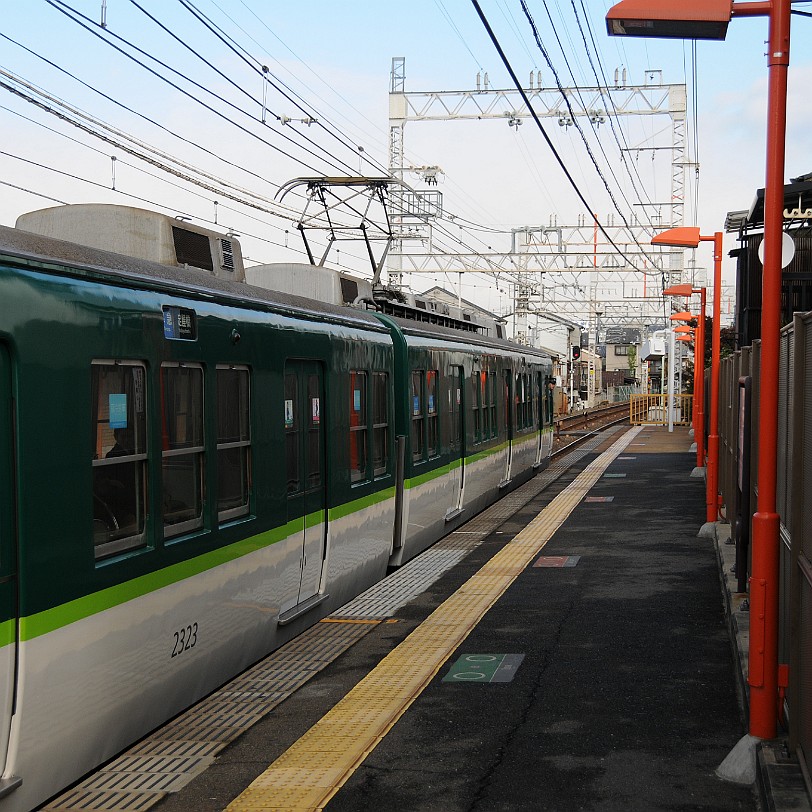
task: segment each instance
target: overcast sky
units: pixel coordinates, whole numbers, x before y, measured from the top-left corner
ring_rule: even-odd
[[[4,6],[0,67],[3,71],[1,96],[0,223],[12,226],[20,213],[63,202],[116,202],[191,216],[202,225],[217,224],[241,234],[245,254],[255,261],[303,261],[302,244],[293,223],[302,200],[289,196],[291,219],[286,220],[189,184],[68,123],[44,108],[57,109],[56,98],[182,161],[271,201],[283,183],[295,177],[356,172],[379,176],[388,165],[388,95],[392,57],[406,58],[406,91],[469,90],[486,71],[491,87],[512,88],[512,83],[472,4],[463,0],[424,0],[341,3],[318,0],[289,3],[247,0],[106,0],[106,31],[100,30],[101,0],[31,0]],[[721,229],[727,211],[748,208],[764,180],[766,117],[766,19],[734,19],[725,42],[698,43],[695,57],[691,43],[608,38],[605,23],[607,0],[526,0],[547,57],[540,51],[520,0],[483,0],[482,8],[522,83],[539,70],[545,87],[555,86],[555,73],[563,86],[595,84],[593,69],[602,71],[612,85],[616,69],[625,69],[628,83],[688,83],[691,118],[686,134],[694,167],[690,167],[684,220],[708,232]],[[508,250],[512,227],[574,222],[585,214],[539,130],[529,119],[516,129],[504,121],[407,123],[404,144],[407,164],[440,166],[444,209],[459,219],[443,223],[443,241],[457,236],[476,250]],[[623,167],[617,137],[605,123],[595,131],[584,124],[591,150],[628,220],[644,211],[634,201],[668,201],[671,181],[668,150],[626,152],[633,173]],[[812,54],[802,44],[812,35],[812,19],[794,16],[786,179],[812,171],[810,156]],[[603,221],[615,208],[578,132],[547,119],[544,126],[591,207]],[[617,122],[629,147],[671,146],[670,119],[663,116]],[[345,247],[339,263],[361,268],[364,253]],[[262,116],[262,64],[269,68],[265,127],[255,122]],[[473,299],[492,284],[472,276],[463,293]],[[205,26],[195,11],[231,39],[234,51]],[[111,42],[178,86],[174,88],[113,47]],[[490,292],[490,305],[508,308],[507,295]],[[584,40],[596,44],[600,62],[587,56]],[[698,264],[710,265],[710,247],[697,252]],[[133,46],[176,69],[174,75]],[[435,279],[416,280],[415,287],[431,287]],[[319,120],[309,126],[297,120],[309,115]],[[418,176],[406,180],[424,189]],[[293,119],[281,126],[278,115]]]

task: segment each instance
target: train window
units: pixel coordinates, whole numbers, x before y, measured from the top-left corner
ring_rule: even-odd
[[[388,389],[389,385],[387,373],[373,373],[373,389],[372,393],[373,401],[373,467],[375,476],[380,476],[386,473],[388,468],[389,444],[389,406]]]
[[[298,382],[295,374],[286,373],[284,377],[284,421],[285,431],[287,494],[293,494],[298,493],[302,490],[301,486],[299,468],[299,429],[298,398]]]
[[[368,479],[367,470],[367,373],[362,371],[351,371],[350,376],[350,468],[351,482],[360,482]]]
[[[487,439],[491,436],[490,419],[490,373],[483,371],[480,375],[480,400],[482,407],[482,436],[483,440]]]
[[[495,369],[488,371],[487,380],[487,406],[488,416],[487,421],[482,422],[489,432],[488,436],[492,438],[496,437],[498,433],[497,416],[497,375]]]
[[[475,371],[472,376],[472,405],[473,419],[474,443],[481,442],[482,438],[481,417],[481,402],[480,379],[480,373]]]
[[[96,558],[143,545],[146,513],[146,465],[147,461],[145,367],[141,362],[121,361],[94,361],[91,368],[92,405],[93,538]]]
[[[515,386],[516,420],[517,429],[526,429],[532,425],[532,405],[529,381],[528,376],[517,372]]]
[[[162,433],[162,506],[165,537],[174,536],[202,526],[203,514],[204,443],[203,434],[203,369],[198,365],[164,364],[161,369]]]
[[[424,458],[425,442],[425,422],[423,410],[423,394],[425,373],[421,371],[413,371],[411,375],[411,435],[412,455],[413,461],[420,461]]]
[[[219,520],[223,521],[247,514],[249,505],[251,450],[249,369],[242,367],[230,367],[218,366],[216,370],[217,405],[217,451],[218,485],[217,503]]]
[[[318,374],[313,373],[307,375],[308,430],[306,439],[307,445],[307,481],[306,486],[308,490],[320,487],[322,478],[321,469],[321,455],[320,451],[321,437],[321,404],[320,379]]]
[[[426,391],[427,413],[427,448],[429,457],[436,457],[439,453],[438,420],[438,371],[426,371]]]

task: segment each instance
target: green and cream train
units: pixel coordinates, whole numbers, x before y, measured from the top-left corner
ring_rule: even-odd
[[[233,239],[154,213],[114,206],[75,206],[33,212],[0,232],[0,758],[0,810],[30,810],[377,581],[546,465],[552,444],[551,358],[544,353],[505,341],[450,308],[366,295],[363,281],[311,266],[281,268],[277,288],[290,279],[306,296],[268,290],[274,266],[243,272],[239,246]]]

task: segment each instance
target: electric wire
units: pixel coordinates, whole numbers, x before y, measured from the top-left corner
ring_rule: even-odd
[[[638,200],[643,203],[642,196],[636,186],[623,145],[628,149],[628,141],[621,125],[616,104],[610,91],[608,82],[589,18],[583,0],[579,0],[587,28],[603,82],[599,78],[594,66],[579,15],[573,0],[571,0],[575,16],[584,41],[584,45],[597,85],[607,91],[606,95],[612,106],[614,114],[607,110],[607,116],[611,130],[620,152],[621,159],[626,169]],[[634,165],[634,173],[637,177],[643,194],[651,205],[651,200],[648,194],[638,169]],[[644,206],[644,214],[650,225],[653,225],[650,217]],[[617,119],[617,130],[615,126],[615,119]],[[618,129],[620,133],[618,137]]]
[[[24,45],[0,31],[0,36],[46,64],[62,73],[99,96],[172,136],[187,145],[192,146],[227,165],[251,176],[278,189],[278,185],[274,184],[265,177],[246,167],[229,160],[220,152],[215,152],[206,148],[198,141],[194,141],[169,128],[150,117],[136,110],[81,79],[70,71]]]
[[[477,0],[471,0],[474,7],[514,84],[521,95],[537,126],[570,185],[588,211],[593,211],[591,207],[551,140],[525,93],[510,63]],[[602,224],[596,220],[600,230],[621,257],[633,268],[634,265],[620,248],[612,239]],[[651,275],[651,273],[644,270],[640,272]]]
[[[305,163],[285,150],[243,126],[153,69],[100,34],[95,28],[79,19],[90,20],[61,0],[44,0],[50,5],[71,20],[141,67],[160,80],[192,100],[219,118],[251,137],[297,163],[300,163],[312,171],[318,173],[318,169]],[[197,83],[166,65],[156,58],[107,29],[102,29],[112,36],[127,43],[132,48],[193,84],[201,86]],[[288,135],[273,131],[277,135],[292,143],[298,148],[323,161],[323,156],[318,155],[302,145],[295,143]],[[213,94],[226,105],[248,116],[253,121],[257,121],[241,108],[217,95]],[[213,93],[205,88],[208,93]]]
[[[535,38],[537,44],[554,75],[555,81],[569,111],[573,122],[580,135],[589,157],[597,172],[615,209],[620,216],[633,241],[638,245],[645,256],[656,266],[656,261],[647,253],[634,234],[623,212],[620,208],[609,185],[594,156],[570,103],[569,99],[562,86],[556,70],[540,38],[538,30],[527,6],[526,0],[520,0],[521,5]],[[615,249],[620,250],[615,244]]]
[[[0,81],[0,87],[49,114],[135,157],[189,182],[268,213],[294,221],[293,209],[286,213],[279,204],[267,198],[247,190],[239,189],[241,193],[255,198],[268,204],[243,200],[229,190],[233,185],[164,153],[82,112],[51,96],[38,91],[42,98],[38,99],[4,81]],[[0,69],[0,74],[22,85],[30,91],[37,92],[38,89],[17,77],[9,77],[6,71]],[[62,110],[56,109],[41,99],[61,105]],[[182,167],[183,171],[169,165],[166,161],[171,161]],[[189,171],[200,174],[203,179],[195,178],[188,174]]]
[[[249,67],[260,76],[264,77],[266,81],[286,98],[308,117],[313,118],[310,111],[303,107],[296,101],[284,92],[272,78],[270,72],[265,73],[260,62],[253,57],[246,56],[242,49],[231,42],[230,38],[213,23],[188,0],[177,0],[181,5],[194,16],[213,34]],[[356,147],[351,144],[315,119],[314,123],[357,155]],[[342,160],[325,150],[332,158],[348,168],[351,174],[355,171]],[[197,57],[210,66],[214,70],[218,70],[192,48],[189,48]],[[312,143],[310,139],[300,133],[299,136]],[[136,0],[129,1],[140,8]],[[373,164],[366,156],[362,156],[369,163]]]

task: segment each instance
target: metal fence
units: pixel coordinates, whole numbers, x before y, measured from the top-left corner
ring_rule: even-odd
[[[809,774],[812,770],[812,314],[795,314],[793,323],[781,330],[780,345],[777,480],[777,511],[780,517],[779,662],[789,665],[789,685],[786,699],[790,747],[796,749]],[[757,341],[720,362],[719,432],[720,436],[719,485],[737,546],[737,573],[740,590],[744,590],[750,570],[751,519],[756,507],[759,422],[758,397],[760,381],[761,343]]]
[[[637,394],[630,396],[630,421],[632,425],[668,425],[668,394]],[[673,408],[673,425],[691,425],[693,417],[693,395],[687,394],[675,394]]]

